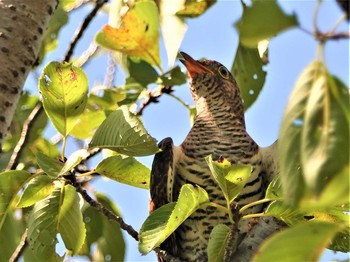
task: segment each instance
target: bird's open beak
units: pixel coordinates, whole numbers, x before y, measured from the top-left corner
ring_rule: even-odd
[[[196,74],[207,73],[213,74],[213,72],[209,69],[204,66],[190,56],[184,52],[180,52],[180,53],[183,58],[178,59],[186,66],[190,76],[192,77]]]

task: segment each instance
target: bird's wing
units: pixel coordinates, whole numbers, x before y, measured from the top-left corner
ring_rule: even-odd
[[[168,137],[162,140],[158,145],[158,146],[162,151],[156,154],[153,161],[152,165],[150,187],[151,200],[150,203],[150,212],[151,212],[172,201],[172,185],[167,188],[168,186],[174,182],[174,176],[175,172],[174,168],[175,160],[174,156],[175,148],[172,139]],[[171,234],[161,245],[161,249],[166,251],[173,256],[177,256],[176,234]],[[162,259],[158,257],[158,261],[162,261]]]
[[[156,154],[155,155],[152,165],[150,187],[151,200],[150,207],[150,212],[151,212],[160,207],[170,202],[169,199],[167,187],[169,176],[173,177],[173,164],[174,160],[173,155],[173,145],[174,147],[173,140],[169,137],[162,140],[158,145],[158,146],[162,151]]]

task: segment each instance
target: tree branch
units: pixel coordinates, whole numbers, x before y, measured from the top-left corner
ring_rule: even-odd
[[[70,45],[70,47],[67,52],[65,56],[64,61],[67,62],[69,61],[74,51],[74,49],[77,43],[80,39],[90,23],[95,16],[99,10],[104,4],[108,2],[108,0],[97,0],[94,8],[86,17],[84,21],[80,27],[77,31],[73,40]]]
[[[148,96],[147,97],[142,103],[137,113],[137,115],[142,115],[143,112],[146,107],[153,103],[158,103],[159,101],[158,99],[164,94],[169,94],[173,92],[174,91],[172,87],[173,86],[167,86],[163,85],[161,88],[157,88],[148,92]]]
[[[9,260],[9,262],[17,262],[23,253],[28,243],[26,239],[27,237],[27,235],[28,229],[25,229],[24,233],[23,233],[19,244],[13,253]]]
[[[7,166],[5,170],[10,170],[15,169],[15,168],[18,163],[18,161],[22,155],[23,149],[28,142],[28,140],[30,133],[29,131],[42,111],[43,109],[41,102],[39,102],[34,108],[25,121],[23,125],[22,131],[20,137],[13,151]]]
[[[2,140],[4,139],[12,120],[26,78],[37,58],[45,29],[58,4],[58,0],[37,0],[33,1],[19,0],[2,0],[0,3],[0,92],[0,150],[2,147]]]

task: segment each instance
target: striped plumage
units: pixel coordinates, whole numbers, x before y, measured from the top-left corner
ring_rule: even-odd
[[[196,184],[204,188],[208,193],[211,200],[226,207],[225,199],[218,185],[213,179],[205,159],[207,155],[212,155],[214,160],[224,157],[234,164],[247,164],[254,167],[249,182],[238,197],[239,205],[244,205],[263,198],[265,191],[265,178],[263,174],[262,155],[260,149],[246,131],[243,105],[236,82],[230,72],[222,65],[216,61],[206,60],[196,61],[186,54],[181,52],[184,58],[181,62],[185,65],[189,72],[191,93],[195,102],[197,113],[193,127],[183,142],[180,146],[174,146],[170,137],[164,140],[159,144],[163,151],[157,154],[153,162],[151,178],[151,197],[155,209],[169,202],[176,201],[181,186],[186,183]],[[211,206],[205,209],[200,209],[190,216],[161,247],[174,256],[186,261],[207,261],[206,248],[210,233],[214,226],[221,223],[230,224],[228,215]],[[241,221],[238,228],[242,234],[249,230],[249,223]],[[248,213],[261,212],[261,206],[255,206],[247,210]]]

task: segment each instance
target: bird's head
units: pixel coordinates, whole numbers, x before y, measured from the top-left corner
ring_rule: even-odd
[[[239,89],[235,80],[230,71],[220,63],[216,61],[204,59],[196,60],[184,52],[179,53],[183,56],[180,60],[185,66],[187,68],[190,80],[190,86],[191,92],[196,104],[197,110],[198,112],[198,106],[202,107],[206,105],[207,109],[212,110],[218,110],[219,108],[232,111],[238,114],[243,113],[243,109],[242,100],[240,96]]]

